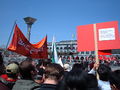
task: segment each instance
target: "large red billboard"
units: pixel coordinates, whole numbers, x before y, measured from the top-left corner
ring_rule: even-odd
[[[98,46],[98,50],[107,50],[116,49],[120,49],[120,40],[118,26],[118,21],[112,21],[110,22],[98,23],[96,24],[96,28],[97,32],[96,30],[97,40]],[[90,25],[82,25],[77,27],[77,37],[78,51],[94,51],[95,49],[95,45],[94,42],[95,44],[94,40],[95,42],[94,38],[95,40],[94,35],[94,29],[93,24],[88,24]]]

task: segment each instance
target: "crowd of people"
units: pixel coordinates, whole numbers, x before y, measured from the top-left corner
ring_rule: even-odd
[[[3,57],[4,56],[0,55],[0,90],[120,90],[120,70],[114,70],[113,72],[109,66],[109,64],[103,63],[100,62],[99,64],[94,62],[93,61],[89,69],[88,70],[88,66],[86,70],[86,65],[89,66],[84,62],[86,61],[77,62],[72,65],[72,67],[70,67],[69,63],[65,64],[64,65],[63,67],[60,65],[56,63],[52,63],[50,59],[40,60],[39,59],[37,64],[34,60],[30,59],[32,58],[27,58],[21,62],[13,61],[10,62],[6,65],[4,65]]]

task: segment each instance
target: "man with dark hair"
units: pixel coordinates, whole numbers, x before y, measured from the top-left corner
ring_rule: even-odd
[[[77,69],[73,69],[70,71],[68,73],[58,85],[57,88],[57,90],[87,90],[87,72],[84,71],[78,68],[79,69],[75,68]]]
[[[44,80],[43,84],[41,84],[39,88],[36,90],[55,90],[57,85],[59,81],[59,79],[60,81],[64,73],[64,69],[58,64],[52,63],[53,64],[48,64],[45,69]]]
[[[19,66],[20,68],[20,72],[21,78],[22,79],[18,80],[17,81],[13,87],[13,89],[11,90],[31,90],[37,87],[38,86],[40,85],[36,83],[35,83],[33,79],[36,73],[35,67],[32,62],[32,60],[26,60],[22,62],[21,62]]]
[[[99,86],[101,90],[111,90],[109,79],[109,77],[111,73],[111,68],[108,66],[104,64],[100,64],[97,70],[99,76],[98,85]]]
[[[99,77],[98,80],[98,86],[100,89],[101,90],[111,90],[109,79],[111,79],[109,77],[111,76],[111,72],[112,72],[110,67],[104,64],[99,64],[95,63],[94,66],[90,72],[87,73],[92,74],[96,75],[94,74],[96,74],[96,69]]]

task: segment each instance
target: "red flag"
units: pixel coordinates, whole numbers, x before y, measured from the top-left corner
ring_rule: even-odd
[[[32,44],[28,41],[24,35],[18,27],[16,24],[15,28],[12,40],[9,46],[8,45],[8,50],[21,54],[28,57],[35,58],[47,59],[48,58],[47,47],[47,36],[41,40],[41,41],[36,44]]]

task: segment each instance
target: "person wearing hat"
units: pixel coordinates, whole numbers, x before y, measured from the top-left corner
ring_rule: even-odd
[[[7,85],[11,90],[13,86],[18,79],[19,67],[16,63],[11,63],[7,65],[6,68],[6,74],[1,75],[0,77],[0,81]]]
[[[66,63],[65,65],[64,63],[63,69],[64,67],[64,71],[70,71],[70,65]]]

